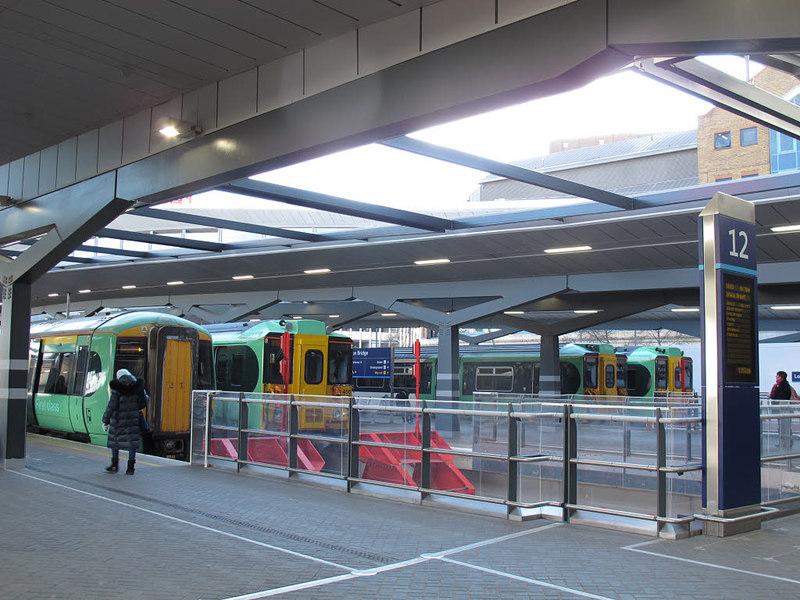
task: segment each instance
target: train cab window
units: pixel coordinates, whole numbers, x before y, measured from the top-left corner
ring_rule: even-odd
[[[88,360],[88,346],[79,346],[77,356],[77,360],[75,361],[76,367],[74,372],[74,376],[72,384],[72,395],[83,395],[84,385],[86,378],[86,371]]]
[[[268,337],[265,341],[265,355],[263,379],[264,383],[277,384],[284,384],[280,369],[281,362],[284,358],[283,350],[281,350],[279,337]],[[292,384],[292,368],[289,371],[289,384]],[[290,346],[293,352],[293,339]]]
[[[55,393],[56,383],[58,375],[58,362],[59,354],[54,352],[45,352],[42,356],[42,363],[38,385],[39,391],[43,393]]]
[[[138,379],[141,378],[146,380],[146,359],[147,355],[146,348],[146,339],[142,338],[118,338],[117,342],[114,366],[114,374],[120,369],[126,369]]]
[[[91,351],[89,355],[86,371],[85,386],[82,395],[89,396],[93,394],[105,384],[105,376],[103,373],[102,361],[100,356],[97,352]],[[75,393],[78,394],[77,390]]]
[[[616,387],[616,381],[617,375],[615,365],[609,364],[605,366],[605,388],[610,389]]]
[[[656,390],[666,390],[668,385],[668,364],[666,359],[656,359],[655,366],[655,386]]]
[[[211,341],[201,340],[199,344],[197,371],[197,376],[198,384],[200,389],[213,389],[214,385],[213,358]]]
[[[692,363],[690,360],[685,360],[685,391],[693,391],[693,386],[692,375],[693,377]]]
[[[561,394],[576,394],[580,388],[580,381],[581,379],[579,370],[574,364],[567,362],[560,362],[561,388]]]
[[[513,367],[501,366],[488,367],[480,366],[476,368],[475,391],[509,392],[513,390],[514,372]]]
[[[67,352],[61,354],[61,358],[58,370],[54,391],[55,394],[63,394],[65,395],[71,393],[71,385],[70,376],[75,360],[75,352]]]
[[[616,376],[616,384],[618,388],[627,388],[627,365],[626,361],[620,360],[618,359],[617,363]]]
[[[329,343],[329,351],[328,384],[345,384],[350,383],[352,376],[352,350],[349,345],[338,343]]]
[[[254,391],[258,385],[260,374],[258,360],[254,351],[247,346],[233,345],[235,346],[221,346],[216,349],[216,367],[217,387],[221,390],[231,390]]]
[[[323,379],[324,356],[322,352],[318,350],[309,350],[305,352],[304,365],[304,379],[306,383],[312,385],[321,383]]]
[[[583,381],[583,388],[596,388],[598,385],[598,363],[596,357],[586,356],[584,358]]]

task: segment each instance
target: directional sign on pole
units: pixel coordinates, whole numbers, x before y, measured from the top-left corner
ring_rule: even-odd
[[[358,348],[353,350],[353,368],[352,372],[354,378],[391,378],[392,374],[392,348]]]

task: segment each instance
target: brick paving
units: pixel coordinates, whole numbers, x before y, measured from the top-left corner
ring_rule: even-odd
[[[332,600],[350,598],[389,599],[424,598],[485,599],[494,598],[643,600],[677,598],[736,600],[755,597],[800,598],[800,514],[764,521],[761,530],[723,539],[700,536],[673,541],[579,525],[538,520],[520,523],[492,517],[363,496],[300,481],[240,474],[219,468],[208,469],[153,457],[140,456],[135,476],[104,473],[108,450],[63,440],[30,435],[24,469],[0,470],[0,599],[114,599],[215,600],[272,597]]]

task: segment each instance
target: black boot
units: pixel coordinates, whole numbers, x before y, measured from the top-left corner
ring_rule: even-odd
[[[118,458],[112,458],[110,466],[106,467],[106,471],[110,473],[116,473],[118,470]]]
[[[132,460],[129,459],[127,463],[127,467],[126,474],[130,475],[134,474],[134,470],[135,460],[136,459]]]

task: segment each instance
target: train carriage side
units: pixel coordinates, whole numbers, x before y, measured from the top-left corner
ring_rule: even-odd
[[[618,395],[617,372],[617,357],[613,346],[609,344],[596,344],[568,343],[561,348],[560,353],[562,384],[562,394],[575,394],[609,396],[614,396]],[[572,365],[575,369],[564,366]]]
[[[188,444],[191,414],[191,390],[210,388],[212,383],[211,350],[210,335],[191,321],[160,313],[132,312],[96,318],[66,320],[57,323],[39,324],[32,327],[29,368],[28,423],[30,427],[64,434],[98,445],[106,445],[107,434],[102,431],[102,417],[110,396],[109,383],[118,369],[126,368],[143,380],[151,400],[145,415],[150,429],[142,438],[145,452],[176,458],[184,458]]]
[[[669,347],[640,347],[628,352],[628,389],[629,395],[634,396],[661,399],[665,399],[683,394],[691,394],[693,389],[693,367],[691,358],[685,357],[679,348]]]

